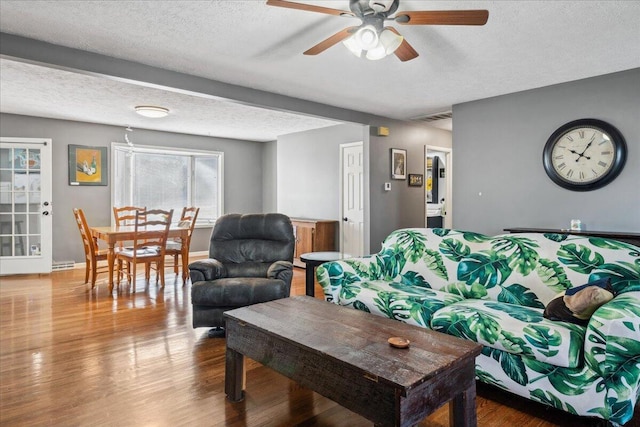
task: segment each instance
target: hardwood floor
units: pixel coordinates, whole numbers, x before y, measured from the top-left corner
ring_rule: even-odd
[[[110,296],[103,278],[93,291],[83,284],[84,270],[71,270],[44,275],[0,277],[0,426],[46,426],[50,425],[177,426],[371,426],[369,422],[331,401],[296,384],[253,361],[247,361],[246,399],[239,403],[229,403],[224,396],[224,339],[208,339],[205,328],[192,329],[191,324],[190,285],[184,286],[167,270],[166,287],[162,289],[153,284],[146,286],[140,277],[135,295],[124,289]],[[576,426],[597,425],[591,420],[572,416],[479,384],[477,402],[479,426]],[[448,426],[448,411],[445,405],[419,425],[425,427]],[[296,269],[291,294],[304,294],[304,270]],[[316,286],[316,295],[321,295],[320,287]]]

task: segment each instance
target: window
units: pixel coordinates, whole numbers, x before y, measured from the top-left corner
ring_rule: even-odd
[[[222,201],[223,153],[148,146],[138,146],[132,147],[126,144],[112,143],[113,172],[113,189],[112,206],[145,206],[149,208],[174,209],[174,216],[179,216],[184,206],[198,206],[200,210],[197,222],[199,225],[213,224],[222,212]]]

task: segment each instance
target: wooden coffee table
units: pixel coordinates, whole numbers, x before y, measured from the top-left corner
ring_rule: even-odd
[[[375,426],[412,426],[450,400],[450,426],[476,426],[475,358],[481,351],[482,345],[393,320],[305,296],[299,296],[250,306],[225,312],[226,324],[226,364],[225,391],[228,399],[235,402],[244,399],[244,355],[261,363],[374,422]],[[390,346],[386,340],[396,335],[411,340],[409,349],[398,349]]]

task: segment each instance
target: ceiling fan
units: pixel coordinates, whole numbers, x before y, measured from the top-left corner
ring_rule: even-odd
[[[394,21],[401,25],[483,25],[487,22],[489,13],[487,10],[405,11],[396,13],[400,0],[349,0],[350,11],[346,11],[304,3],[300,3],[284,0],[267,0],[267,5],[308,11],[338,16],[353,17],[361,19],[361,25],[348,27],[331,36],[304,52],[305,55],[316,55],[342,41],[347,48],[357,56],[373,60],[382,58],[393,53],[402,61],[410,61],[419,55],[415,50],[396,29],[390,26],[384,27],[385,21]]]

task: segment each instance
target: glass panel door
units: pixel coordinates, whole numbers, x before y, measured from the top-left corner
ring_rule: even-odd
[[[51,259],[50,176],[50,142],[40,140],[3,138],[0,147],[0,274],[32,273],[51,272]]]

